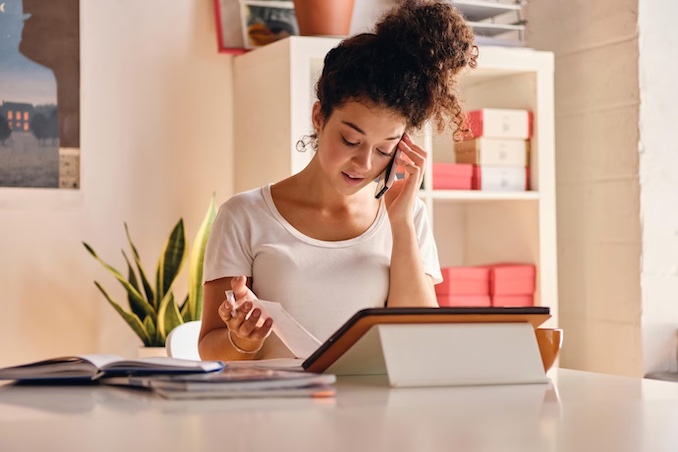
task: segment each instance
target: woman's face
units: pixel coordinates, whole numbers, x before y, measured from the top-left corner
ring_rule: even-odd
[[[323,120],[320,110],[320,104],[316,102],[313,108],[313,124],[318,136],[318,145],[317,156],[321,167],[331,185],[340,193],[346,195],[354,194],[374,181],[385,169],[390,162],[397,145],[406,129],[406,120],[390,110],[367,102],[355,101],[347,101],[344,105],[334,110],[330,117]]]

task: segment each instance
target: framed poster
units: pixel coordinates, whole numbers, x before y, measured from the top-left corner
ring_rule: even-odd
[[[0,187],[31,187],[76,189],[80,187],[80,69],[79,46],[79,0],[0,0],[0,72]]]
[[[292,0],[214,0],[218,47],[219,52],[223,53],[240,54],[249,49],[255,48],[289,36],[299,34]]]

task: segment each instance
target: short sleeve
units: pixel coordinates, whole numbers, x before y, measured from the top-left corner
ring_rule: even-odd
[[[203,283],[221,278],[241,275],[252,276],[252,268],[253,258],[251,250],[251,233],[242,227],[243,221],[239,217],[237,209],[232,210],[227,203],[221,206],[214,220],[205,250],[203,274]]]
[[[437,248],[428,218],[427,210],[425,204],[418,198],[415,206],[414,219],[415,227],[423,266],[425,273],[431,276],[434,285],[442,282],[443,280],[441,272]]]

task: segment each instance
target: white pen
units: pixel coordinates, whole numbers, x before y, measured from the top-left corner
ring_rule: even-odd
[[[233,306],[231,313],[232,318],[237,316],[237,307],[236,302],[233,291],[232,290],[229,290],[225,291],[226,298]]]

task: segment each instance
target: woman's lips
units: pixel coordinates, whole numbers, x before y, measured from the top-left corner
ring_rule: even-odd
[[[361,177],[354,177],[356,178],[351,177],[345,173],[342,172],[344,179],[349,185],[354,186],[358,185],[363,182],[365,178]]]

